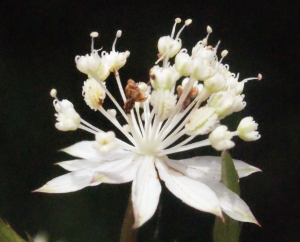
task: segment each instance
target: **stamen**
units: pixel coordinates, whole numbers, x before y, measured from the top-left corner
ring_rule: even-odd
[[[208,25],[206,29],[208,34],[207,35],[202,41],[202,44],[205,46],[207,46],[208,42],[208,38],[211,33],[213,32],[211,27],[209,26]]]
[[[95,51],[94,50],[94,38],[97,38],[99,36],[98,32],[91,32],[90,35],[91,39],[92,37],[91,42],[91,52]]]
[[[171,34],[171,35],[172,40],[175,32],[175,31],[177,23],[180,23],[181,21],[181,19],[180,18],[176,18],[175,21],[175,25],[174,23],[173,28]]]
[[[258,76],[258,80],[259,82],[262,78],[262,74],[259,73]]]
[[[210,34],[211,34],[213,30],[212,29],[210,26],[207,26],[207,33]]]
[[[191,24],[192,22],[192,20],[191,19],[187,19],[185,22],[185,23],[181,29],[179,31],[176,36],[175,40],[176,40],[180,37],[179,36],[185,27]]]
[[[260,81],[262,78],[262,74],[259,73],[257,77],[253,77],[247,78],[241,81],[242,83],[246,83],[251,80],[256,80]]]
[[[228,51],[227,50],[223,50],[221,53],[221,57],[222,57],[219,62],[220,63],[221,63],[225,56],[226,57],[228,53]]]
[[[113,43],[112,50],[114,52],[115,52],[115,48],[116,44],[118,38],[121,37],[122,33],[121,29],[120,31],[119,29],[116,34],[116,37]]]
[[[56,99],[57,99],[57,90],[55,89],[51,89],[50,94],[50,96]]]

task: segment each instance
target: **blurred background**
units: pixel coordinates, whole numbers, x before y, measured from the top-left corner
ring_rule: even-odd
[[[97,30],[100,34],[95,47],[110,50],[117,30],[121,29],[123,33],[117,44],[117,50],[122,51],[128,50],[132,53],[126,65],[119,71],[124,85],[128,78],[147,82],[149,70],[157,59],[157,40],[164,35],[169,35],[175,18],[193,19],[193,23],[182,33],[183,46],[189,50],[206,35],[206,26],[210,25],[214,31],[209,40],[214,46],[221,39],[220,50],[226,49],[230,52],[225,61],[234,73],[240,72],[240,80],[262,73],[262,82],[252,81],[247,84],[245,90],[247,107],[228,122],[234,128],[242,117],[251,115],[258,123],[262,137],[258,142],[247,143],[236,140],[236,146],[231,152],[233,157],[247,162],[262,169],[262,173],[254,174],[241,180],[241,194],[262,226],[243,223],[241,241],[299,241],[300,232],[299,153],[299,68],[300,64],[299,19],[300,4],[296,1],[232,1],[173,1],[114,1],[58,1],[54,0],[42,1],[8,1],[2,0],[0,4],[0,141],[0,217],[8,221],[17,232],[24,237],[26,233],[33,235],[41,231],[48,231],[51,242],[60,239],[70,242],[118,241],[120,230],[130,191],[130,184],[118,185],[102,185],[67,194],[40,194],[31,192],[49,180],[66,172],[52,164],[72,158],[57,151],[83,139],[92,140],[93,136],[82,131],[61,133],[54,128],[54,110],[49,92],[54,86],[58,91],[58,97],[71,100],[83,118],[96,126],[112,128],[101,115],[90,110],[81,96],[82,84],[86,77],[75,68],[74,56],[88,53],[90,49],[89,32]],[[159,223],[159,229],[156,241],[212,241],[213,216],[188,207],[175,197],[164,186],[158,213],[139,230],[138,241],[153,241],[154,231]],[[181,157],[218,153],[209,148],[191,151]],[[111,75],[108,85],[111,89],[115,84]]]

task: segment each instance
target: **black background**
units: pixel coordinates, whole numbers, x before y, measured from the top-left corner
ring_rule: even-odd
[[[175,17],[193,18],[193,23],[182,34],[183,45],[189,49],[205,36],[206,25],[210,25],[214,31],[209,41],[213,44],[222,39],[220,50],[227,48],[229,52],[225,62],[229,64],[231,72],[241,72],[241,79],[263,73],[262,82],[253,81],[247,84],[245,89],[247,108],[236,116],[236,121],[251,114],[258,123],[262,137],[258,142],[247,143],[236,140],[236,147],[231,151],[233,156],[261,168],[263,172],[241,180],[242,197],[249,205],[262,227],[251,224],[243,224],[241,241],[299,241],[300,214],[299,197],[299,65],[299,2],[273,1],[116,1],[0,1],[0,96],[1,100],[0,135],[0,216],[9,222],[16,231],[25,237],[25,231],[32,235],[44,229],[51,235],[51,241],[63,239],[69,242],[118,241],[119,232],[130,191],[130,184],[118,185],[103,185],[68,194],[39,194],[30,192],[65,171],[52,164],[71,157],[56,151],[83,139],[94,139],[91,135],[81,131],[63,133],[54,128],[54,111],[49,93],[51,88],[57,88],[59,97],[71,100],[83,118],[100,127],[112,128],[102,116],[90,110],[85,104],[81,96],[82,83],[85,77],[75,69],[74,56],[88,52],[90,47],[89,32],[97,30],[100,34],[95,46],[110,50],[116,31],[121,28],[123,34],[117,45],[117,51],[130,50],[131,54],[127,64],[120,72],[123,83],[129,78],[139,81],[147,81],[148,71],[154,64],[157,52],[156,45],[159,37],[170,33]],[[139,241],[152,241],[156,223],[161,223],[157,241],[211,241],[211,234],[214,217],[186,206],[164,188],[161,198],[161,218],[156,216],[139,230]],[[206,154],[203,150],[191,151],[190,156]],[[111,76],[110,86],[115,85]]]

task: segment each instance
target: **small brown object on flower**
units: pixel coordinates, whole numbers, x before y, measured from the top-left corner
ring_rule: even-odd
[[[126,113],[130,113],[130,111],[134,106],[135,102],[144,102],[147,100],[147,96],[145,92],[139,88],[137,84],[131,79],[129,79],[125,88],[125,95],[127,99],[124,104],[124,109]]]
[[[181,111],[184,111],[195,97],[196,97],[198,93],[198,89],[196,87],[192,87],[189,92],[182,105],[182,107]],[[184,89],[183,88],[182,86],[178,86],[177,88],[178,98],[180,98],[182,94]]]

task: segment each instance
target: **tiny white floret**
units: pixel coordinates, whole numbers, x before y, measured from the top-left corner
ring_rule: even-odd
[[[258,127],[258,124],[254,121],[252,117],[246,117],[242,119],[238,126],[237,131],[239,137],[245,141],[254,141],[260,138],[261,137],[258,131],[256,131]]]

